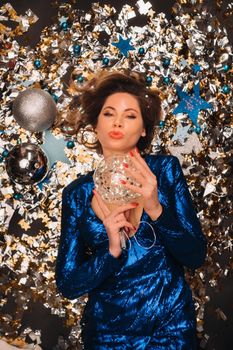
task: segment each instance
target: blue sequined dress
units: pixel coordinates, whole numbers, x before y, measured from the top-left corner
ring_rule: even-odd
[[[62,206],[62,222],[61,235],[56,268],[56,280],[59,291],[67,298],[73,299],[87,293],[89,298],[82,319],[82,334],[85,350],[147,350],[151,349],[162,350],[196,350],[195,339],[195,315],[191,292],[184,278],[183,265],[193,270],[204,263],[206,252],[206,240],[202,233],[201,228],[194,209],[189,191],[177,157],[166,155],[148,155],[144,159],[157,178],[159,199],[163,207],[163,212],[157,220],[152,221],[147,214],[143,212],[140,225],[135,237],[131,237],[126,248],[118,259],[110,254],[108,247],[108,237],[102,222],[95,214],[91,207],[92,191],[94,187],[92,173],[82,176],[67,186],[63,191]],[[152,226],[156,234],[156,244],[150,249],[145,249],[153,244],[154,238]],[[86,253],[91,250],[91,254]]]

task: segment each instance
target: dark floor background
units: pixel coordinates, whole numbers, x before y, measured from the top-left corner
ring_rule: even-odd
[[[233,277],[231,276],[220,281],[217,288],[212,288],[207,284],[207,293],[210,297],[210,302],[206,304],[204,320],[204,332],[209,338],[205,348],[207,350],[228,350],[233,349]],[[53,1],[43,0],[34,1],[26,0],[2,0],[0,5],[4,4],[8,2],[14,7],[18,14],[24,14],[29,7],[40,19],[22,36],[16,39],[22,45],[29,45],[33,48],[39,42],[41,30],[46,26],[49,26],[56,18],[58,8],[53,6]],[[60,319],[51,315],[49,309],[46,309],[42,304],[34,303],[24,315],[22,322],[24,327],[30,326],[35,329],[42,328],[42,344],[43,350],[51,350],[57,341],[59,335],[66,336],[67,331],[63,326],[63,321]],[[221,9],[216,11],[216,1],[212,0],[204,0],[210,12],[217,16],[222,24],[226,27],[231,44],[233,43],[233,23],[222,16]],[[169,0],[165,1],[155,0],[151,0],[153,8],[156,12],[164,12],[168,18],[171,16],[171,8],[175,1]],[[56,3],[66,2],[73,3],[73,6],[85,11],[90,9],[92,2],[88,0],[72,1],[62,1],[58,0]],[[110,3],[119,11],[124,4],[135,4],[136,1],[132,0],[121,1],[115,0],[107,1],[98,1],[102,4],[105,3]],[[20,226],[16,224],[20,219],[16,214],[10,224],[9,233],[20,235]],[[9,313],[14,306],[14,300],[10,300],[6,307]],[[223,0],[221,6],[223,10],[231,1]],[[219,262],[224,264],[224,260],[228,259],[228,254],[219,258]],[[222,310],[226,318],[224,321],[218,310]],[[137,25],[143,24],[136,17]],[[222,1],[218,0],[219,4]]]

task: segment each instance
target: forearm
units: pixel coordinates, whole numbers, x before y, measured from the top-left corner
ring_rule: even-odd
[[[202,232],[200,224],[198,219],[194,216],[190,217],[186,215],[181,219],[176,217],[169,208],[164,208],[162,213],[157,220],[152,220],[152,224],[155,229],[156,234],[158,234],[161,239],[168,250],[181,264],[193,269],[194,269],[202,265],[205,259],[206,253],[206,240]]]
[[[160,216],[162,214],[163,208],[161,204],[159,202],[158,205],[151,210],[152,211],[147,212],[147,213],[151,219],[153,221],[157,220]]]
[[[65,297],[70,299],[74,299],[89,292],[100,285],[101,283],[113,274],[119,271],[121,267],[121,260],[113,256],[110,252],[107,248],[100,251],[94,256],[80,265],[70,264],[63,264],[58,257],[58,260],[56,270],[56,282],[59,290]]]

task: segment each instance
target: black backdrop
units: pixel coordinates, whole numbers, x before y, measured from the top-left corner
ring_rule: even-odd
[[[210,336],[207,344],[204,348],[208,350],[228,350],[232,349],[233,337],[232,338],[233,328],[233,278],[231,276],[219,281],[217,288],[212,288],[207,286],[207,294],[210,298],[210,302],[206,304],[204,319],[204,333]],[[72,1],[55,1],[41,0],[37,1],[21,0],[0,1],[3,4],[9,2],[15,9],[19,15],[24,14],[29,7],[40,19],[33,25],[29,29],[24,35],[16,38],[20,45],[30,45],[33,49],[39,41],[41,30],[46,26],[50,26],[56,17],[58,7],[53,5],[63,2],[68,2],[73,4],[73,6],[86,11],[90,9],[92,2],[88,0]],[[68,331],[64,326],[63,319],[50,314],[50,309],[43,308],[40,304],[34,303],[31,307],[23,316],[22,324],[23,328],[29,326],[33,329],[42,329],[42,346],[43,350],[50,350],[57,344],[59,335],[66,336]],[[221,17],[221,13],[216,11],[216,4],[214,0],[205,1],[211,13],[217,16],[222,24],[226,26],[231,45],[233,41],[233,32],[232,28],[233,24],[228,22],[224,23],[224,18]],[[176,2],[171,0],[163,1],[155,0],[150,2],[153,4],[153,9],[157,12],[164,12],[168,19],[171,15],[171,7]],[[9,233],[20,236],[20,227],[17,222],[21,219],[16,213],[10,222]],[[106,3],[110,3],[119,11],[124,4],[132,4],[136,1],[128,0],[124,1],[113,0],[109,1],[100,1],[101,4]],[[9,300],[6,307],[3,311],[11,313],[11,311],[14,307],[14,300]],[[216,310],[222,309],[227,318],[225,321],[221,318]],[[137,17],[132,24],[143,25]],[[30,230],[35,232],[40,228],[32,225]],[[220,257],[220,261],[228,260],[228,255]],[[222,6],[226,6],[229,1],[223,1]]]

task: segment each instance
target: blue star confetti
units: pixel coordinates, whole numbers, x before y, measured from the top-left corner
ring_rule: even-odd
[[[196,64],[195,63],[192,67],[192,70],[194,74],[195,74],[202,70],[200,65]]]
[[[184,92],[180,86],[177,86],[177,93],[180,100],[181,100],[177,107],[174,109],[173,114],[184,113],[188,114],[189,118],[191,119],[193,123],[196,127],[200,127],[197,122],[198,116],[200,110],[205,110],[209,108],[212,109],[212,105],[204,100],[200,97],[200,85],[199,83],[194,86],[193,92],[190,96],[188,93]]]
[[[120,50],[121,54],[122,54],[126,57],[128,57],[128,51],[132,50],[136,50],[135,49],[131,44],[130,46],[130,42],[131,38],[125,39],[120,35],[119,37],[119,41],[115,43],[113,41],[112,45],[116,47]]]
[[[67,143],[63,138],[59,138],[59,139],[53,136],[53,135],[49,130],[45,130],[44,135],[44,144],[40,146],[43,149],[47,156],[49,160],[51,168],[57,161],[58,161],[69,164],[71,164],[70,160],[67,157],[64,152],[64,148],[65,148]]]

